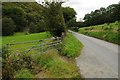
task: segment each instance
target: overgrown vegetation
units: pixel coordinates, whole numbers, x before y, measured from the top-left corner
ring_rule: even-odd
[[[45,78],[43,77],[52,78],[81,78],[79,71],[78,72],[78,67],[73,63],[72,63],[69,61],[62,58],[64,56],[60,56],[55,50],[52,50],[50,51],[46,54],[42,54],[37,60],[39,61],[40,65],[44,71],[37,75],[38,77],[42,77]]]
[[[116,21],[116,22],[108,24],[105,23],[105,24],[93,26],[81,28],[80,27],[79,32],[86,35],[91,36],[104,40],[114,43],[115,43],[120,45],[120,35],[119,37],[120,33],[119,35],[120,27],[120,22],[118,21]]]
[[[3,66],[2,64],[3,69],[2,74],[3,72],[3,78],[37,78],[81,78],[82,76],[80,75],[79,68],[76,66],[74,58],[78,56],[82,47],[82,45],[72,34],[68,33],[67,36],[69,37],[66,37],[64,42],[65,46],[65,54],[61,55],[62,53],[55,49],[56,48],[51,48],[50,50],[43,54],[41,54],[37,51],[33,52],[32,54],[30,53],[26,53],[22,52],[18,53],[12,52],[8,50],[8,47],[4,47],[3,50],[4,51],[3,56]],[[4,41],[4,45],[8,43],[7,40],[15,39],[14,40],[14,42],[22,41],[22,39],[24,38],[25,41],[34,40],[38,40],[38,35],[39,37],[39,39],[44,38],[44,39],[47,38],[47,33],[42,33],[32,34],[26,35],[19,33],[18,32],[19,36],[13,36],[3,37]],[[30,35],[32,36],[28,39],[26,37]],[[14,48],[19,47],[21,46],[17,46]],[[19,35],[21,34],[21,36]],[[24,37],[22,38],[20,37]],[[74,42],[71,42],[72,41]],[[77,44],[74,44],[75,43]]]

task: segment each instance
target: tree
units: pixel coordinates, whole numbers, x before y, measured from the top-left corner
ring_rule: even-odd
[[[38,22],[36,26],[37,26],[37,32],[44,32],[45,30],[45,24],[44,20],[42,20]]]
[[[43,3],[44,9],[44,13],[45,21],[47,25],[46,25],[45,29],[51,33],[54,37],[58,36],[58,37],[62,36],[62,33],[66,33],[65,22],[64,21],[62,9],[61,5],[63,2],[56,1],[52,0],[51,2],[45,1],[44,5]]]
[[[35,24],[32,22],[31,22],[29,26],[29,32],[32,33],[36,33],[37,32],[37,28]]]
[[[76,27],[76,19],[74,18],[72,19],[71,19],[66,23],[68,28],[72,27]]]
[[[29,27],[31,22],[35,24],[33,25],[37,25],[39,21],[40,22],[42,19],[43,21],[43,16],[41,15],[42,13],[42,8],[41,10],[42,6],[34,2],[28,2],[30,3],[23,2],[25,3],[21,3],[13,2],[15,3],[9,2],[5,2],[7,3],[2,3],[2,16],[4,17],[8,17],[12,18],[12,19],[14,22],[16,26],[15,32],[16,31],[17,32],[22,31],[27,29],[27,31]]]
[[[16,31],[22,31],[24,28],[26,24],[26,22],[25,15],[26,17],[24,10],[23,9],[19,7],[14,7],[16,8],[12,8],[10,14],[9,14],[14,21],[16,25]]]
[[[91,15],[89,14],[85,14],[84,19],[85,21],[90,19],[91,17]]]
[[[76,15],[76,11],[72,8],[68,7],[63,7],[63,15],[66,23],[70,21],[71,19],[76,18],[75,15]]]
[[[10,18],[4,17],[2,20],[2,35],[4,36],[13,35],[14,34],[15,26],[14,21]]]
[[[2,11],[3,15],[4,16],[11,17],[14,22],[15,22],[16,28],[15,30],[18,31],[22,31],[26,24],[24,23],[26,23],[25,20],[26,22],[25,18],[25,14],[24,10],[20,7],[8,7],[4,5],[3,8],[3,13]],[[10,6],[10,5],[9,4],[9,6]],[[4,8],[4,6],[5,6],[5,7]]]
[[[120,20],[120,14],[119,16],[120,12],[120,3],[116,4],[114,4],[110,5],[106,8],[101,7],[101,8],[94,11],[90,11],[92,12],[90,14],[86,14],[84,18],[85,22],[84,21],[85,26],[89,26],[102,24],[105,23],[109,23]]]

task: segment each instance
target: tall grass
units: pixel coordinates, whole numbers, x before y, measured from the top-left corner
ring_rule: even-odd
[[[41,74],[43,78],[81,78],[80,73],[79,75],[78,67],[74,64],[73,64],[66,60],[62,58],[62,55],[61,57],[55,49],[53,49],[44,54],[42,54],[38,57],[36,59],[34,55],[34,59],[37,60],[42,69],[42,72],[38,74],[37,75],[37,76],[41,76]]]
[[[83,46],[81,42],[74,36],[70,33],[68,33],[66,39],[65,37],[64,43],[65,53],[62,55],[69,57],[76,57],[80,55],[81,50]]]

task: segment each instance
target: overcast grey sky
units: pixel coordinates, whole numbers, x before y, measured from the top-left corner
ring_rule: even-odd
[[[74,8],[77,13],[76,18],[77,16],[77,20],[80,20],[80,18],[84,18],[85,14],[90,13],[90,12],[100,8],[102,7],[106,7],[105,8],[110,5],[113,4],[117,4],[120,0],[70,0],[68,1],[62,5],[65,6],[69,6],[73,8]],[[42,0],[39,0],[40,1]],[[36,1],[37,1],[37,0],[36,0]]]

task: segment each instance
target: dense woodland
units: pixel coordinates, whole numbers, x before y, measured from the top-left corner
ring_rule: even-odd
[[[17,2],[12,3],[8,2],[10,3],[4,2],[6,3],[2,3],[2,16],[3,14],[2,18],[3,22],[2,20],[3,26],[2,30],[3,32],[3,36],[12,35],[16,32],[25,32],[26,34],[31,33],[36,33],[46,31],[46,26],[48,25],[46,25],[45,11],[46,9],[46,12],[49,14],[46,14],[46,15],[50,17],[50,14],[52,14],[47,8],[45,9],[45,7],[42,5],[38,4],[34,2],[24,3],[26,2],[22,3],[19,2],[18,4]],[[66,8],[62,8],[63,12],[63,14],[64,20],[66,24],[66,25],[64,26],[69,25],[70,20],[75,18],[76,13],[73,8],[67,7]],[[54,19],[51,19],[51,23],[53,21],[54,23]],[[51,16],[52,17],[55,15]]]

